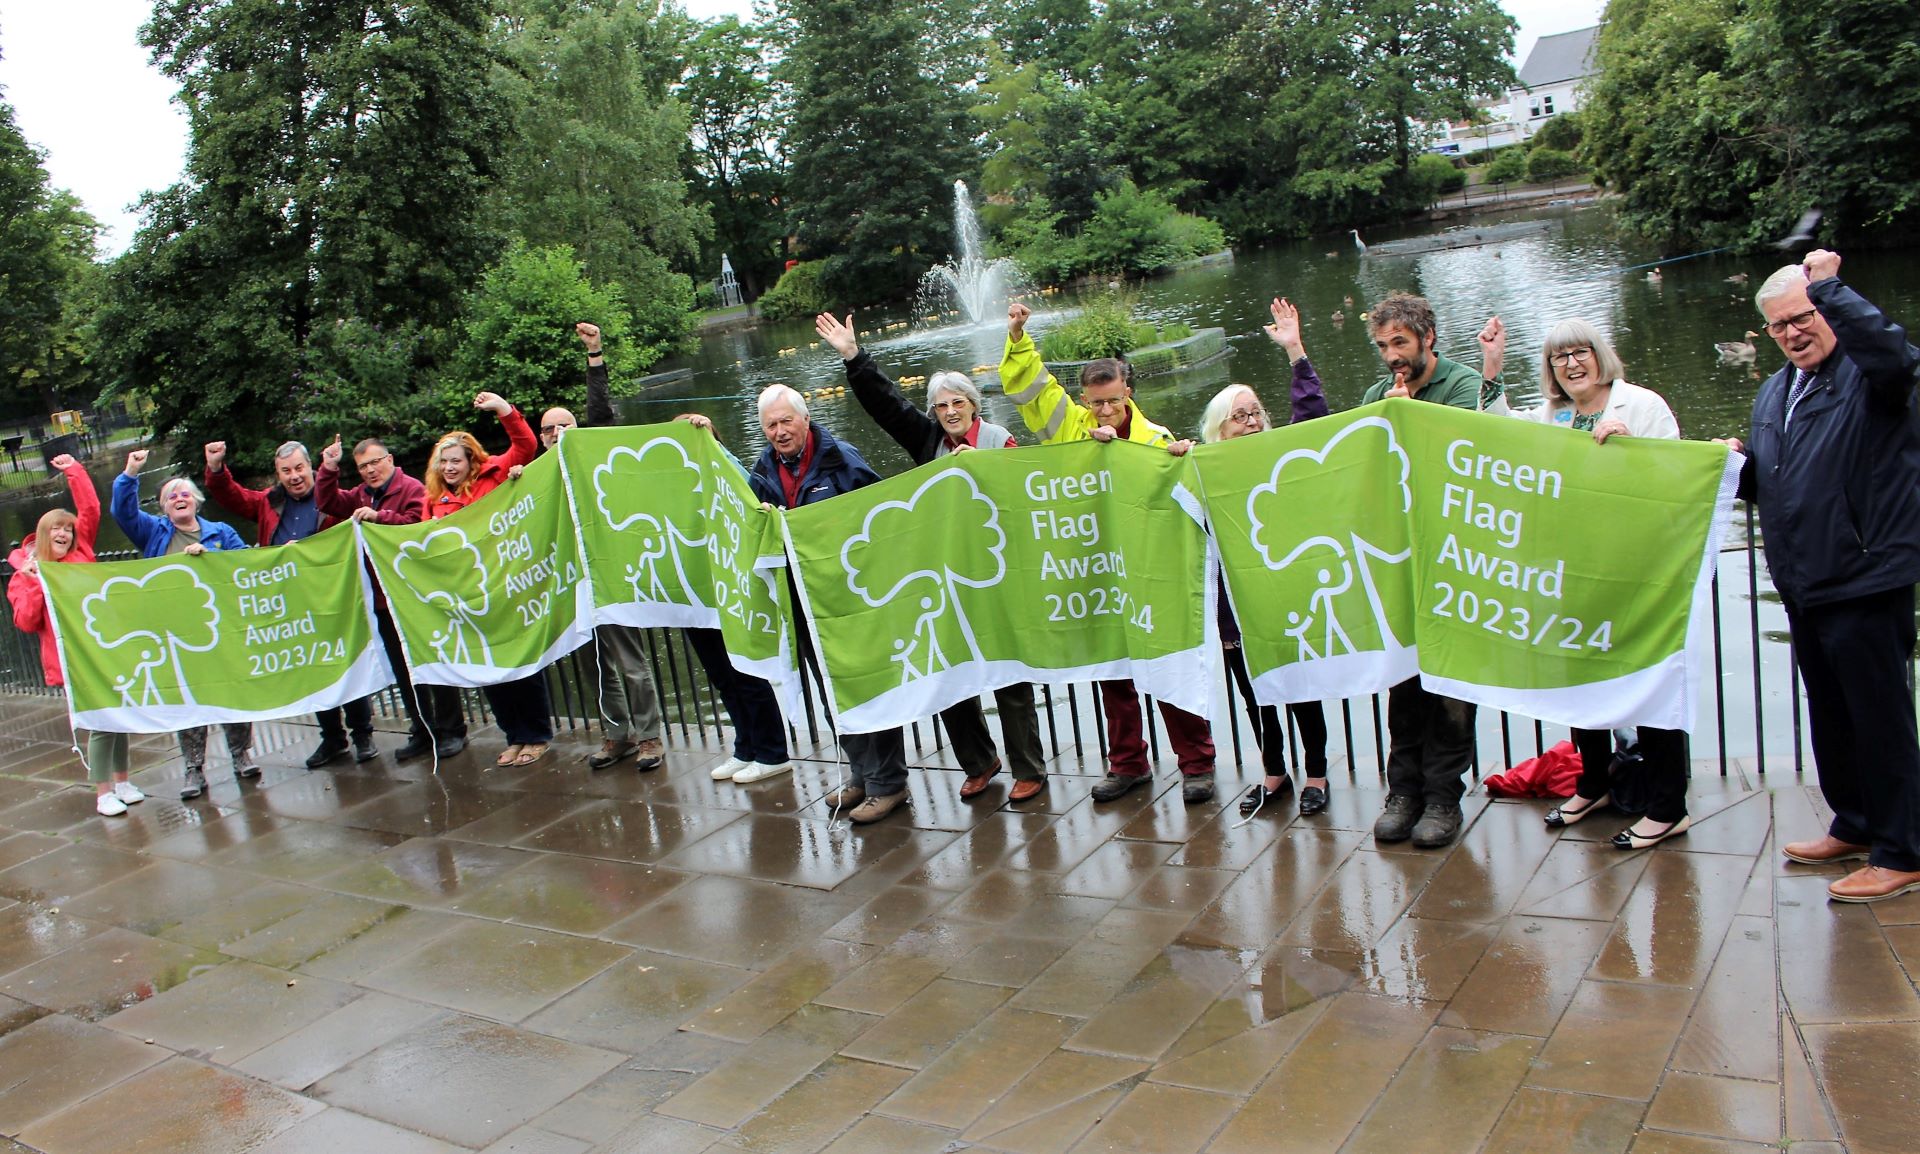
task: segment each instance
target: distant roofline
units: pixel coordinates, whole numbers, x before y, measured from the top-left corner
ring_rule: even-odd
[[[1597,24],[1586,28],[1540,37],[1531,48],[1527,60],[1518,71],[1518,89],[1533,89],[1583,79],[1594,74],[1593,55],[1598,34],[1603,25]]]

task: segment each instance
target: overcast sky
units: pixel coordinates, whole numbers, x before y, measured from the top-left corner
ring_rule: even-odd
[[[138,29],[151,16],[151,0],[0,0],[0,83],[26,138],[46,151],[46,166],[56,186],[73,190],[106,228],[102,243],[110,254],[124,249],[138,223],[131,207],[144,191],[162,189],[180,176],[186,137],[184,118],[172,101],[173,86],[153,68],[137,39]],[[1523,61],[1535,38],[1595,24],[1605,0],[1502,0],[1502,6],[1519,20],[1518,61]],[[691,14],[704,18],[729,12],[749,17],[752,0],[683,0]]]

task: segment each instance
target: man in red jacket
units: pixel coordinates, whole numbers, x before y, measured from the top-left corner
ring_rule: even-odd
[[[339,486],[340,462],[343,452],[339,437],[323,449],[321,464],[315,479],[316,498],[324,515],[400,526],[425,520],[427,505],[425,485],[399,468],[384,443],[376,438],[365,438],[354,446],[353,458],[361,483],[343,490]],[[376,582],[374,607],[378,630],[411,724],[408,740],[394,753],[395,761],[427,755],[442,736],[464,742],[464,734],[435,734],[421,716],[397,631],[383,593]]]
[[[319,506],[310,456],[302,443],[289,440],[276,450],[274,465],[277,484],[260,491],[241,486],[225,466],[227,443],[218,440],[205,445],[205,484],[208,496],[232,512],[256,522],[256,546],[283,545],[310,537],[336,524],[339,518],[326,515]],[[321,743],[305,761],[308,769],[317,769],[346,755],[350,748],[357,762],[365,762],[379,756],[372,737],[372,712],[370,699],[360,698],[343,707],[321,711],[315,714],[321,733]]]

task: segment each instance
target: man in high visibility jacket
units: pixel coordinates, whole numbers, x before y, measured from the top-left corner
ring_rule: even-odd
[[[1118,438],[1161,447],[1176,440],[1168,429],[1145,418],[1133,400],[1126,364],[1110,357],[1089,362],[1081,373],[1081,404],[1075,405],[1067,392],[1047,370],[1033,342],[1023,329],[1032,311],[1016,301],[1009,308],[1008,338],[1000,369],[1001,388],[1018,406],[1024,422],[1047,444],[1091,438],[1105,443]],[[1108,773],[1091,791],[1096,802],[1112,801],[1149,780],[1150,770],[1144,738],[1140,697],[1132,680],[1100,681],[1099,685],[1108,728]],[[1214,795],[1215,750],[1207,720],[1161,701],[1158,705],[1184,779],[1183,800],[1191,805],[1210,801]]]

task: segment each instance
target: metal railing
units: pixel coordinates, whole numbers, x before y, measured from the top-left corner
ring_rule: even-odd
[[[1713,583],[1711,729],[1703,722],[1694,733],[1695,754],[1709,736],[1720,773],[1726,776],[1736,758],[1749,757],[1757,774],[1769,768],[1768,721],[1776,722],[1775,767],[1804,771],[1806,753],[1799,681],[1778,600],[1760,581],[1762,561],[1752,506],[1742,505]],[[717,743],[724,738],[725,716],[718,699],[680,629],[643,630],[644,647],[659,694],[667,735],[685,744]],[[1043,743],[1052,759],[1070,756],[1095,766],[1106,756],[1106,730],[1099,692],[1092,683],[1037,687]],[[1329,764],[1355,778],[1364,768],[1383,773],[1388,745],[1384,694],[1329,701]],[[602,724],[596,658],[591,642],[545,670],[556,733],[578,733]],[[1474,772],[1535,756],[1551,745],[1546,726],[1531,717],[1481,710]],[[38,637],[20,632],[9,615],[0,628],[0,693],[58,694],[43,683]],[[1222,763],[1240,767],[1259,760],[1257,737],[1222,663],[1215,673],[1224,689],[1229,733],[1214,735]],[[833,732],[816,676],[803,674],[800,715],[788,719],[798,749],[818,748]],[[912,756],[920,760],[944,748],[947,740],[936,717],[908,727]],[[406,717],[398,689],[390,688],[375,695],[375,717],[392,720]],[[483,694],[463,691],[469,725],[484,726],[493,720]],[[1156,760],[1161,752],[1158,719],[1150,696],[1143,714],[1149,747]],[[1288,719],[1288,763],[1299,769],[1301,762],[1298,731]],[[103,553],[99,560],[121,560],[133,552]],[[1771,646],[1777,656],[1771,669],[1764,655]],[[1737,592],[1733,604],[1724,596],[1729,586]],[[0,562],[0,577],[12,572]]]

